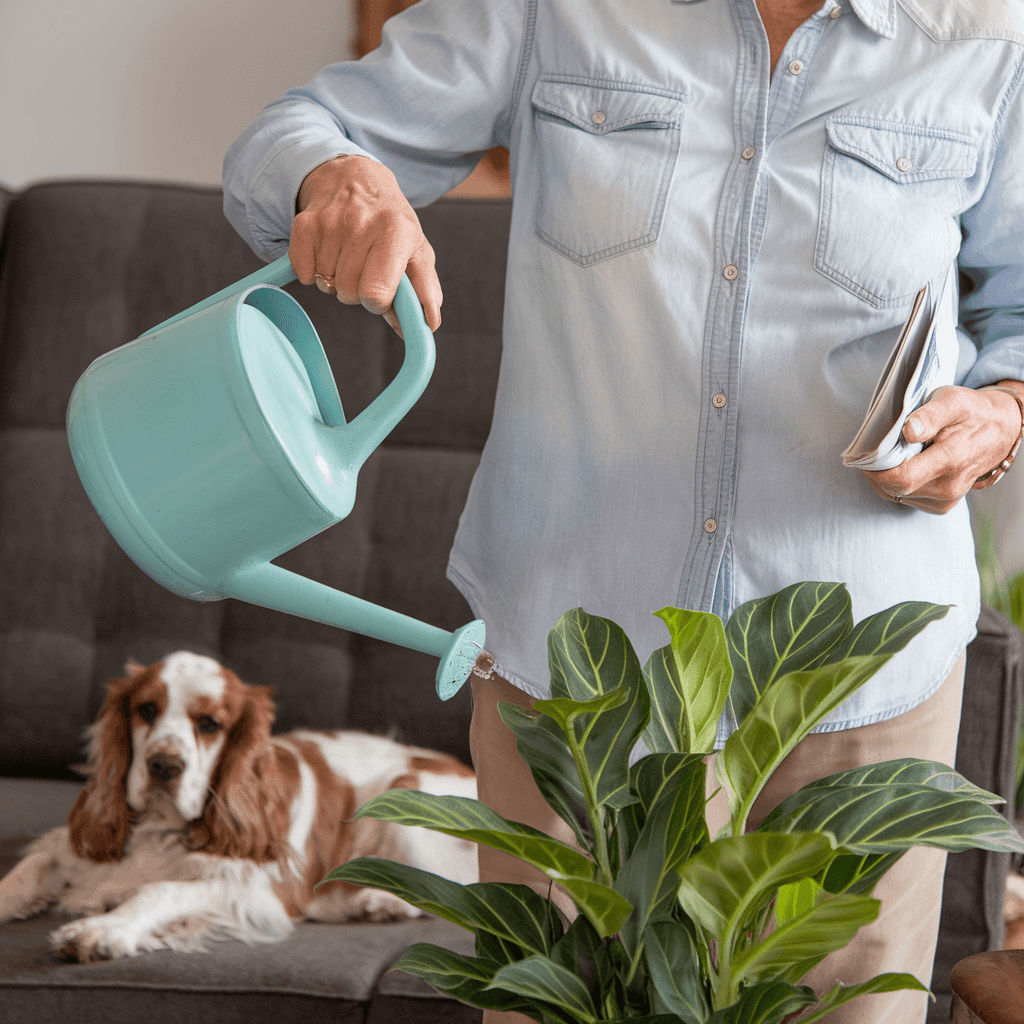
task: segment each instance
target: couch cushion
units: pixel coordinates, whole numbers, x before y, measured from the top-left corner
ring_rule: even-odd
[[[386,969],[414,942],[432,942],[470,955],[474,951],[471,934],[435,917],[390,924],[300,924],[291,938],[281,943],[251,948],[237,942],[214,943],[206,953],[156,952],[116,961],[89,964],[63,963],[49,948],[45,936],[66,918],[50,914],[32,919],[0,926],[0,942],[5,966],[0,982],[1,1019],[45,1024],[72,1021],[135,1024],[148,1016],[162,1022],[199,1020],[247,1024],[322,1021],[362,1023]],[[425,987],[405,985],[398,998],[413,1019],[429,1021],[432,1010],[448,1021],[459,1008]],[[399,1007],[394,994],[388,990],[376,1019],[384,1022]],[[423,1004],[428,1016],[413,1008]]]

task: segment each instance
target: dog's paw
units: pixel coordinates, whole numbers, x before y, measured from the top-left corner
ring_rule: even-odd
[[[49,940],[51,947],[66,960],[85,962],[103,961],[131,955],[134,951],[124,936],[118,934],[118,929],[102,917],[91,917],[72,921],[50,933]]]
[[[355,917],[372,922],[383,922],[400,920],[424,915],[421,910],[392,894],[381,890],[367,888],[361,890],[354,898]]]

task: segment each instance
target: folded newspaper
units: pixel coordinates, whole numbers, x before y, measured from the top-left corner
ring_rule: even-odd
[[[954,261],[936,298],[928,284],[917,294],[911,313],[874,391],[866,417],[853,441],[842,455],[843,465],[864,470],[882,471],[894,468],[922,450],[924,444],[907,442],[901,433],[908,417],[927,400],[937,387],[954,383],[959,345],[956,333],[957,315],[957,265]]]

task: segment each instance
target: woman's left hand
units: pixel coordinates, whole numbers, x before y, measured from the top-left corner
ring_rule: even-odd
[[[863,471],[871,485],[882,497],[893,502],[899,496],[903,504],[934,514],[946,514],[971,490],[977,479],[999,464],[1009,453],[1021,430],[1021,409],[1011,396],[1000,391],[978,390],[956,386],[944,386],[936,390],[925,404],[915,411],[904,426],[903,435],[908,442],[926,442],[925,449],[894,469],[883,471]],[[1024,398],[1024,382],[1000,381],[1000,386],[1011,388]]]

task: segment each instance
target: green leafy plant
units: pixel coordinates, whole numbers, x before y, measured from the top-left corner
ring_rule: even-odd
[[[326,877],[380,888],[476,933],[475,957],[425,944],[413,945],[395,965],[473,1007],[520,1011],[543,1024],[594,1024],[617,1021],[699,1024],[777,1024],[784,1019],[814,1022],[860,994],[925,986],[908,974],[883,974],[857,986],[837,986],[820,998],[800,982],[808,970],[877,917],[880,904],[870,894],[876,882],[909,847],[925,845],[956,851],[973,847],[1024,851],[1024,844],[992,805],[1000,801],[942,764],[904,759],[835,774],[806,787],[777,807],[755,831],[745,832],[749,813],[759,792],[785,757],[808,733],[947,607],[908,601],[854,624],[849,593],[841,583],[803,583],[739,607],[726,626],[714,615],[677,609],[659,611],[671,638],[642,668],[627,635],[614,623],[575,609],[562,617],[548,638],[552,698],[537,702],[533,712],[505,703],[499,709],[546,800],[573,830],[578,846],[562,843],[526,825],[506,820],[478,801],[396,789],[370,800],[357,815],[425,827],[506,851],[535,866],[570,897],[580,913],[570,922],[547,897],[522,884],[482,883],[463,886],[414,868],[376,859],[356,859]],[[728,798],[730,822],[711,838],[705,820],[707,754],[713,751],[718,719],[726,707],[739,724],[716,758],[717,777]],[[640,738],[651,752],[630,764],[630,755]]]

